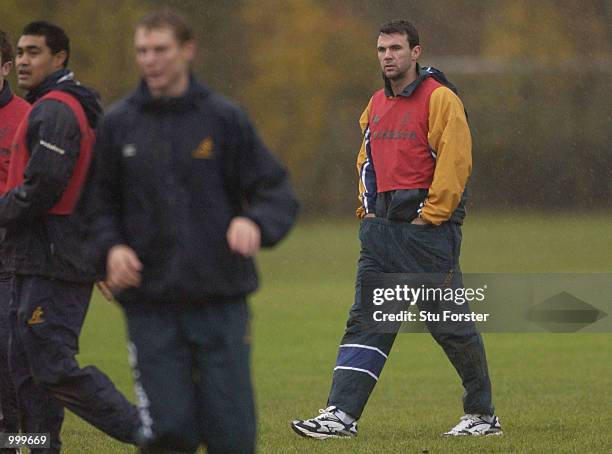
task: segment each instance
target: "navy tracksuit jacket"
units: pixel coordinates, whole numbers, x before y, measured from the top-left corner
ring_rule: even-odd
[[[80,153],[81,139],[79,123],[76,114],[68,104],[57,100],[44,99],[29,112],[25,142],[28,159],[22,183],[8,191],[0,200],[0,226],[6,228],[1,257],[4,270],[13,275],[11,286],[10,323],[10,351],[11,375],[17,392],[21,430],[25,432],[50,433],[50,448],[31,452],[55,453],[61,450],[60,433],[66,407],[101,430],[124,442],[134,442],[134,436],[140,425],[136,409],[114,386],[108,377],[92,365],[81,369],[75,357],[79,350],[78,342],[96,276],[94,267],[83,253],[86,237],[85,220],[77,213],[53,216],[48,212],[61,198],[69,185]],[[94,92],[78,84],[70,71],[63,69],[52,74],[25,96],[33,104],[50,91],[57,90],[68,93],[80,103],[90,127],[95,127],[101,110]]]
[[[284,168],[260,140],[245,113],[231,102],[201,85],[192,76],[187,92],[179,98],[153,99],[144,81],[133,93],[110,108],[100,125],[91,182],[82,200],[92,227],[95,260],[103,267],[110,247],[124,243],[135,251],[143,265],[141,285],[116,294],[125,311],[131,344],[130,349],[143,428],[143,444],[158,448],[191,452],[204,443],[209,453],[253,453],[255,448],[255,413],[249,363],[250,346],[249,319],[246,296],[256,289],[258,282],[253,260],[234,253],[229,249],[226,236],[231,220],[238,216],[248,217],[260,227],[262,247],[272,246],[282,239],[293,224],[297,213],[297,203]]]
[[[247,295],[257,288],[257,278],[253,260],[230,252],[225,236],[231,219],[237,216],[247,216],[260,227],[263,247],[275,245],[288,231],[296,218],[297,202],[283,167],[260,140],[245,113],[227,99],[209,90],[192,78],[188,92],[180,98],[154,100],[143,82],[133,93],[110,108],[103,118],[98,132],[92,183],[84,197],[85,207],[96,211],[90,212],[97,258],[103,266],[108,250],[115,244],[126,244],[135,250],[143,265],[142,283],[138,288],[125,291],[117,296],[120,301],[198,302],[212,298],[234,298]]]

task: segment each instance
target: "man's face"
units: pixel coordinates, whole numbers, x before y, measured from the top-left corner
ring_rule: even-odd
[[[405,77],[408,72],[416,69],[416,61],[420,54],[421,49],[419,45],[416,46],[411,50],[406,35],[397,33],[391,34],[384,34],[380,33],[377,44],[378,57],[384,76],[391,80],[399,80]]]
[[[15,62],[17,70],[17,81],[19,88],[26,90],[30,90],[40,85],[49,75],[62,68],[66,57],[66,51],[61,51],[54,55],[46,43],[45,36],[29,35],[22,35],[18,42]]]
[[[174,31],[169,28],[163,28],[149,29],[141,27],[136,30],[135,36],[136,62],[144,79],[153,95],[164,95],[172,92],[175,87],[189,73],[189,66],[195,54],[195,43],[191,41],[181,44],[176,37]]]

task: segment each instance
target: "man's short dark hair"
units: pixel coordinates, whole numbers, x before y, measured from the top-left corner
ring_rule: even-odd
[[[406,35],[409,46],[411,49],[418,45],[419,45],[419,37],[418,32],[414,25],[411,22],[403,20],[396,20],[384,23],[381,27],[379,33],[384,34],[399,34]]]
[[[67,67],[70,54],[70,46],[69,39],[65,32],[61,27],[46,21],[36,21],[30,23],[23,28],[22,35],[44,36],[46,44],[51,50],[52,54],[56,54],[62,51],[66,51],[66,58],[63,64],[64,68]]]
[[[164,8],[160,10],[151,12],[138,21],[135,28],[144,28],[148,30],[163,28],[170,28],[174,33],[179,43],[183,44],[193,39],[194,37],[193,31],[186,18],[181,14],[170,8]]]
[[[14,60],[13,48],[10,42],[10,40],[6,33],[0,30],[0,47],[1,63],[3,64]]]

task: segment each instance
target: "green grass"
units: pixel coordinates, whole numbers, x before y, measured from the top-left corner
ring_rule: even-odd
[[[357,223],[303,222],[280,247],[259,257],[263,288],[253,297],[254,329],[253,367],[258,409],[260,453],[380,453],[384,452],[439,453],[612,452],[612,398],[612,334],[486,334],[485,339],[494,389],[494,400],[505,431],[504,437],[477,439],[443,439],[438,434],[453,425],[461,414],[461,385],[444,355],[427,334],[401,334],[360,422],[360,436],[351,440],[312,441],[296,437],[287,424],[294,417],[309,417],[324,407],[338,343],[353,296],[354,271],[358,253]],[[470,216],[464,230],[462,265],[465,272],[612,272],[612,250],[608,244],[612,233],[612,217],[506,216]],[[82,333],[80,363],[94,363],[109,374],[120,389],[133,396],[125,346],[125,328],[119,308],[95,298]],[[62,434],[66,453],[110,453],[133,452],[133,448],[115,442],[68,413]]]

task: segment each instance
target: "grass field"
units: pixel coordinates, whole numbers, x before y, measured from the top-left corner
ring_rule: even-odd
[[[263,288],[251,299],[254,318],[254,377],[257,393],[259,436],[258,446],[261,453],[543,453],[554,452],[599,453],[612,452],[612,334],[485,334],[485,339],[493,383],[495,403],[505,431],[504,436],[476,439],[444,439],[438,435],[455,424],[462,413],[460,402],[462,390],[457,377],[440,349],[427,334],[401,334],[359,425],[359,435],[356,439],[319,442],[296,437],[287,423],[295,417],[311,417],[324,407],[338,343],[353,296],[354,271],[358,252],[357,223],[304,222],[275,251],[262,253],[259,259]],[[464,230],[462,265],[465,272],[612,272],[612,217],[470,216]],[[94,363],[111,376],[120,389],[133,396],[125,346],[124,324],[119,308],[95,298],[88,316],[81,341],[80,364]],[[110,453],[133,452],[133,448],[115,442],[68,413],[62,434],[66,453]]]

